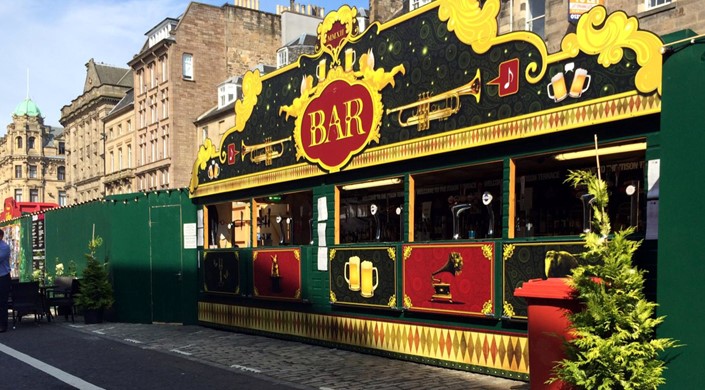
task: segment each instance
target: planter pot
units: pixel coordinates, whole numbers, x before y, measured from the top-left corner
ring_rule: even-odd
[[[85,324],[91,324],[102,323],[103,321],[103,309],[87,309],[89,310],[84,310],[84,320]]]

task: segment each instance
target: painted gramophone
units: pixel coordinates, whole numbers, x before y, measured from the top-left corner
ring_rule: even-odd
[[[451,252],[445,265],[433,273],[431,278],[435,293],[431,296],[431,301],[439,301],[452,303],[452,296],[450,290],[450,283],[444,282],[440,279],[436,278],[435,276],[442,273],[449,273],[455,277],[461,273],[463,266],[463,259],[459,252]]]

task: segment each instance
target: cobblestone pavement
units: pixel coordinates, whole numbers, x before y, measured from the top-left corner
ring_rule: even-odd
[[[80,324],[78,320],[74,323],[57,321],[58,324],[72,329],[148,349],[181,356],[208,364],[257,376],[263,376],[304,389],[335,390],[340,389],[405,389],[414,390],[445,389],[449,390],[488,389],[506,389],[529,390],[528,383],[377,356],[267,337],[218,330],[205,327],[188,325],[108,323],[88,325]]]

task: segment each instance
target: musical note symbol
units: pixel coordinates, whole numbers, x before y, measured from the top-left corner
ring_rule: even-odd
[[[513,72],[512,72],[511,68],[508,68],[508,81],[504,84],[503,89],[508,89],[513,80],[514,76]]]

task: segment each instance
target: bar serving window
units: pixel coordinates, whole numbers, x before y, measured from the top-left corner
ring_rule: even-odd
[[[312,234],[311,227],[313,195],[311,191],[301,192],[255,198],[253,204],[255,212],[255,220],[253,238],[256,246],[310,245]]]
[[[414,241],[427,241],[461,239],[484,239],[501,237],[502,205],[502,162],[484,164],[413,175],[414,184]]]
[[[402,241],[402,230],[404,195],[404,182],[400,177],[380,180],[349,184],[340,187],[339,243],[377,242],[384,241]]]
[[[206,236],[207,248],[212,249],[240,247],[249,247],[251,244],[250,238],[251,214],[249,201],[234,201],[232,202],[225,202],[206,206],[204,212],[207,223],[204,232]]]
[[[534,156],[515,160],[515,178],[514,237],[578,235],[591,227],[592,211],[589,203],[590,198],[585,188],[574,189],[569,183],[565,183],[569,170],[584,170],[597,171],[594,147],[576,150],[568,150],[558,153]],[[638,231],[644,231],[645,223],[645,208],[644,175],[646,143],[642,140],[630,141],[599,146],[601,177],[608,185],[609,197],[608,213],[614,231],[630,226],[635,226]]]

